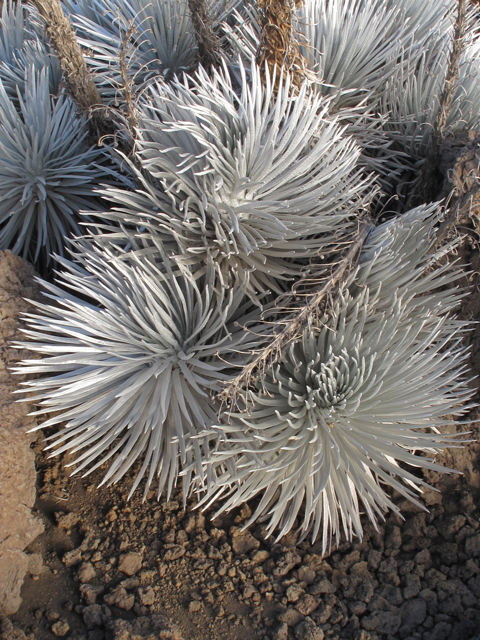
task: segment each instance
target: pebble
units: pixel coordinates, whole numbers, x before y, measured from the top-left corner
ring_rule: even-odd
[[[62,530],[70,530],[80,522],[81,516],[72,512],[68,513],[62,512],[55,512],[55,518],[57,527]]]
[[[305,593],[303,589],[297,584],[293,584],[287,588],[286,594],[285,594],[288,601],[294,603],[298,601],[301,596]]]
[[[288,626],[286,623],[282,623],[278,626],[277,626],[272,635],[272,640],[288,640]]]
[[[277,616],[278,621],[285,623],[289,626],[292,627],[296,626],[300,622],[304,620],[304,616],[297,610],[291,607],[283,612]]]
[[[80,587],[80,592],[82,597],[85,601],[87,605],[95,604],[97,596],[102,594],[104,591],[104,586],[100,585],[86,584],[82,584]]]
[[[184,556],[186,551],[185,547],[179,544],[166,544],[165,547],[167,550],[162,560],[169,562],[177,560]]]
[[[53,634],[56,636],[61,637],[66,636],[70,629],[68,622],[64,619],[59,620],[53,624],[51,629]]]
[[[129,576],[135,575],[142,567],[143,555],[140,553],[135,552],[131,552],[120,556],[118,570],[124,573]]]
[[[252,556],[251,560],[253,564],[262,564],[267,560],[269,559],[270,555],[269,551],[263,550],[257,550]]]
[[[151,586],[146,587],[140,587],[137,592],[137,597],[141,605],[146,606],[150,606],[154,604],[155,600],[155,592]]]
[[[133,594],[129,594],[125,588],[121,586],[118,586],[112,591],[108,594],[104,595],[103,599],[106,604],[110,606],[116,606],[126,611],[128,611],[132,609],[135,603],[135,597]]]
[[[83,608],[82,613],[85,625],[88,630],[94,629],[97,627],[102,627],[106,621],[110,618],[111,614],[110,610],[104,605],[94,604]]]
[[[295,607],[299,612],[306,616],[310,615],[319,606],[320,600],[309,594],[305,594],[298,602]]]
[[[336,592],[336,588],[327,578],[323,578],[323,579],[313,585],[309,588],[309,592],[313,595],[328,594],[332,594]]]
[[[396,634],[401,624],[401,619],[400,615],[390,612],[376,611],[371,614],[362,618],[361,624],[364,629],[368,631],[375,631],[381,634],[389,634],[393,635]]]
[[[235,555],[247,554],[251,551],[260,549],[260,542],[247,530],[243,531],[240,527],[231,527],[230,531],[230,535],[232,539],[232,549]]]
[[[414,598],[404,603],[401,608],[400,613],[402,621],[402,627],[406,627],[410,630],[416,630],[425,620],[427,613],[427,605],[425,600],[421,598]]]
[[[81,583],[88,583],[95,578],[96,572],[93,566],[90,562],[85,562],[80,565],[77,576]]]
[[[419,593],[421,589],[421,584],[420,579],[418,575],[411,574],[407,574],[405,577],[406,586],[403,590],[403,595],[406,600],[416,597]]]
[[[324,640],[324,631],[320,628],[309,618],[295,626],[294,632],[296,640]]]
[[[78,548],[65,553],[62,559],[63,562],[67,568],[81,563],[82,559],[82,549]]]

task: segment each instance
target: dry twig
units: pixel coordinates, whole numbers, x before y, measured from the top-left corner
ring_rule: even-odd
[[[200,63],[206,68],[218,65],[220,61],[220,42],[218,37],[213,28],[213,23],[208,10],[205,0],[189,0],[189,6],[198,43]]]
[[[102,103],[101,98],[92,77],[87,68],[81,49],[69,20],[63,11],[60,0],[35,0],[35,4],[46,23],[46,33],[59,57],[62,68],[65,72],[67,84],[73,98],[82,110],[88,110]]]
[[[302,330],[312,322],[312,318],[318,316],[321,305],[327,296],[332,296],[350,273],[352,269],[357,263],[364,243],[369,233],[374,226],[372,222],[363,222],[356,238],[332,274],[319,290],[313,294],[309,302],[302,307],[298,313],[292,314],[285,322],[284,328],[274,336],[273,340],[255,356],[253,360],[243,368],[240,374],[228,382],[218,397],[222,404],[226,403],[233,407],[237,405],[238,395],[240,390],[249,388],[258,379],[261,372],[279,360],[286,347],[300,335]]]
[[[127,50],[128,44],[136,29],[135,21],[132,20],[122,39],[120,51],[120,68],[124,93],[125,103],[127,111],[127,116],[130,133],[134,139],[134,133],[137,123],[136,109],[133,97],[133,88],[134,80],[128,78]]]
[[[303,0],[258,0],[262,25],[260,45],[257,55],[257,62],[262,69],[267,62],[271,74],[275,67],[289,72],[297,85],[303,84],[305,69],[304,60],[298,49],[293,24],[294,10],[302,4]]]

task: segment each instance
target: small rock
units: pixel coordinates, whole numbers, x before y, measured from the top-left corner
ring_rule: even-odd
[[[45,617],[47,621],[52,622],[56,621],[60,618],[60,614],[57,612],[51,609],[47,609],[45,613]]]
[[[81,519],[79,515],[72,512],[68,513],[62,512],[55,512],[54,517],[55,515],[56,523],[58,528],[64,530],[69,530],[78,524]]]
[[[150,606],[154,604],[155,600],[155,592],[151,586],[146,587],[140,587],[137,592],[137,596],[139,601],[141,605],[146,606]]]
[[[304,620],[304,616],[300,612],[293,608],[289,607],[277,617],[278,621],[286,624],[291,627],[296,626],[300,622]]]
[[[96,603],[96,599],[98,595],[102,594],[104,591],[104,587],[100,585],[86,584],[82,584],[80,587],[80,592],[82,597],[85,601],[87,605],[91,605]]]
[[[186,550],[184,546],[179,544],[168,544],[164,546],[167,550],[163,558],[166,561],[174,561],[184,556]]]
[[[177,544],[179,544],[183,545],[187,543],[188,543],[188,535],[185,530],[182,529],[177,532],[176,536],[176,540]]]
[[[203,605],[202,604],[202,603],[196,600],[194,600],[189,603],[189,612],[191,613],[195,613],[200,611]]]
[[[285,595],[289,603],[290,602],[297,602],[301,596],[305,593],[303,589],[297,584],[294,584],[288,587]]]
[[[382,557],[382,555],[380,551],[371,548],[368,554],[368,565],[372,570],[376,571],[379,567]]]
[[[427,605],[426,601],[420,598],[414,598],[404,603],[400,611],[400,613],[402,620],[402,626],[406,627],[410,630],[416,630],[425,620],[427,613]]]
[[[385,547],[388,549],[400,549],[402,545],[402,539],[401,530],[399,526],[394,526],[389,533],[386,538],[385,543]]]
[[[466,521],[466,517],[460,514],[456,514],[448,517],[443,520],[436,523],[436,529],[444,538],[449,539],[455,536],[456,533],[465,525]]]
[[[320,600],[309,594],[305,594],[298,602],[295,608],[301,613],[306,616],[308,616],[320,605]]]
[[[306,620],[302,622],[295,626],[295,636],[297,640],[324,640],[324,633],[322,629],[316,626],[314,622],[309,617]]]
[[[340,581],[343,587],[344,585],[343,592],[346,599],[364,602],[368,604],[373,596],[374,594],[374,588],[373,583],[369,580],[359,576],[353,576],[349,578],[344,578]]]
[[[51,629],[53,634],[56,636],[61,637],[65,636],[69,631],[70,629],[68,622],[64,619],[60,619],[60,620],[53,624]]]
[[[406,586],[403,590],[403,595],[406,600],[416,597],[419,593],[421,589],[421,585],[419,576],[414,574],[408,574],[405,576]]]
[[[27,640],[27,637],[23,631],[16,627],[15,628],[9,619],[5,618],[0,620],[0,640]],[[33,640],[33,634],[29,636],[28,640]]]
[[[323,578],[323,579],[313,585],[309,588],[309,592],[313,595],[328,594],[332,594],[336,592],[336,588],[327,578]]]
[[[298,569],[298,577],[299,581],[302,581],[308,583],[306,584],[310,584],[314,582],[316,577],[316,572],[309,567],[305,566],[303,566]]]
[[[138,588],[140,585],[140,580],[135,577],[131,577],[124,580],[119,584],[127,590],[132,590]]]
[[[237,555],[246,554],[254,550],[258,550],[260,546],[260,542],[256,539],[253,536],[248,530],[244,531],[238,527],[231,527],[230,532],[232,539],[232,546],[233,552]]]
[[[281,623],[274,631],[272,636],[272,640],[288,640],[288,625],[285,623]]]
[[[400,606],[404,601],[401,589],[388,584],[384,584],[377,590],[377,594],[382,597],[390,604],[394,606]]]
[[[255,588],[250,585],[246,585],[243,590],[243,594],[242,594],[244,599],[248,599],[252,597],[256,592]]]
[[[114,605],[126,611],[128,611],[132,609],[135,603],[135,598],[133,594],[128,594],[125,588],[121,586],[118,586],[103,598],[105,603],[110,606]]]
[[[129,576],[136,574],[142,567],[143,555],[140,553],[135,552],[131,552],[121,556],[119,561],[118,570],[124,573]]]
[[[99,546],[101,542],[101,539],[95,536],[95,534],[88,532],[85,536],[80,546],[81,552],[86,552],[95,551]]]
[[[364,629],[368,631],[375,631],[381,634],[396,634],[401,624],[401,619],[400,615],[389,612],[379,611],[374,611],[371,615],[362,618],[361,624]]]
[[[28,556],[28,572],[33,576],[40,576],[43,572],[47,570],[43,563],[43,559],[41,553],[35,553]]]
[[[83,562],[80,567],[77,575],[81,583],[88,583],[96,577],[96,572],[93,566],[90,562]]]
[[[419,565],[424,565],[428,567],[430,567],[432,563],[430,551],[427,549],[423,549],[423,550],[417,553],[414,559],[415,563]]]
[[[428,640],[450,640],[451,638],[452,625],[442,621],[435,625],[428,635]]]
[[[82,559],[82,549],[78,548],[65,553],[62,559],[63,562],[67,568],[81,563]]]
[[[312,614],[311,616],[314,621],[317,625],[321,625],[326,623],[332,615],[333,608],[337,602],[337,598],[333,595],[330,594],[323,597],[321,602]]]
[[[102,627],[111,615],[110,611],[107,607],[95,604],[83,608],[82,613],[85,624],[88,630],[94,629],[97,627]]]
[[[301,563],[302,559],[298,553],[289,550],[280,556],[275,564],[275,566],[272,571],[272,574],[276,577],[283,577],[287,575],[294,567]]]
[[[268,560],[270,556],[269,552],[265,550],[258,550],[253,554],[251,558],[251,562],[254,564],[261,564]]]
[[[180,632],[165,616],[156,614],[151,616],[141,616],[135,619],[131,620],[116,619],[111,621],[108,625],[111,635],[107,636],[113,640],[148,640],[183,640]]]
[[[480,556],[480,534],[476,534],[467,538],[465,542],[465,552],[467,556],[476,558]]]

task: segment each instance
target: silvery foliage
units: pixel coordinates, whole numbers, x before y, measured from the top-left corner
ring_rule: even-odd
[[[126,46],[126,68],[128,79],[133,85],[135,91],[142,89],[149,78],[161,75],[168,79],[194,69],[197,62],[198,46],[187,0],[82,0],[63,0],[63,4],[77,32],[79,42],[85,49],[85,57],[102,96],[108,100],[122,94],[124,84],[119,57],[124,39]],[[214,24],[217,28],[228,16],[236,2],[211,0],[209,6]],[[132,27],[133,31],[126,35]]]
[[[48,74],[50,93],[57,94],[62,75],[58,57],[53,53],[43,37],[42,26],[32,7],[25,6],[20,1],[13,4],[12,0],[3,3],[0,22],[0,79],[9,97],[18,105],[18,94],[23,95],[25,90],[26,76],[32,66],[38,71],[46,70]]]
[[[101,158],[102,152],[96,148],[88,149],[86,142],[88,130],[85,117],[77,117],[75,103],[63,93],[53,99],[50,95],[47,69],[37,72],[33,66],[27,74],[24,96],[18,94],[18,110],[0,81],[0,248],[7,249],[36,261],[42,250],[49,256],[52,251],[62,253],[65,239],[71,233],[82,235],[76,219],[79,209],[95,209],[94,191],[103,172],[95,162]]]
[[[236,286],[228,290],[218,286],[214,270],[210,264],[202,278],[194,280],[188,267],[176,267],[158,245],[157,260],[152,260],[138,251],[125,254],[113,248],[99,248],[94,242],[76,241],[73,262],[59,258],[63,270],[58,281],[63,287],[40,281],[46,293],[55,303],[34,303],[38,312],[28,314],[27,348],[43,358],[24,361],[18,371],[43,377],[24,383],[41,408],[32,415],[56,414],[41,424],[41,429],[66,423],[50,440],[55,455],[67,450],[74,454],[84,450],[76,459],[74,474],[88,468],[87,474],[113,458],[103,482],[116,483],[139,459],[143,462],[131,489],[130,496],[146,474],[145,495],[155,477],[158,482],[158,497],[167,485],[169,496],[182,466],[194,466],[183,477],[185,498],[192,480],[199,489],[208,477],[202,470],[210,455],[209,443],[204,443],[201,433],[217,420],[217,411],[210,395],[229,374],[230,365],[240,358],[234,353],[240,346],[247,351],[256,345],[257,338],[233,325],[236,317],[249,318],[240,304],[244,293]]]
[[[415,0],[306,0],[298,10],[295,26],[299,33],[300,50],[314,73],[319,92],[335,94],[337,108],[358,106],[364,98],[375,104],[384,91],[385,84],[407,60],[418,57],[433,30],[444,33],[450,30],[452,13],[456,7],[456,0],[426,0],[420,3]]]
[[[473,394],[465,379],[468,351],[461,339],[467,325],[451,315],[463,294],[459,288],[444,288],[462,275],[461,269],[438,260],[452,249],[452,245],[433,252],[435,240],[434,227],[439,217],[438,205],[425,205],[371,231],[363,249],[359,265],[315,330],[308,330],[285,351],[282,361],[268,369],[256,392],[243,392],[246,413],[230,414],[218,428],[224,435],[224,451],[218,454],[218,478],[216,487],[204,501],[220,497],[226,500],[220,513],[256,497],[260,499],[250,522],[262,517],[270,534],[277,530],[279,538],[297,525],[302,535],[323,536],[323,553],[342,529],[347,537],[363,537],[359,511],[363,510],[375,524],[387,508],[400,512],[383,488],[392,487],[414,503],[426,483],[407,469],[416,467],[446,471],[428,458],[414,455],[419,451],[434,453],[453,444],[450,436],[438,432],[439,425],[455,424],[443,416],[464,414],[469,408],[465,403]]]
[[[299,50],[310,73],[309,77],[316,90],[332,98],[331,112],[336,114],[341,122],[349,125],[348,132],[354,136],[362,151],[361,163],[381,174],[383,187],[387,188],[392,179],[411,166],[406,146],[392,145],[392,138],[398,139],[397,126],[404,132],[406,120],[412,130],[414,118],[419,117],[421,122],[434,116],[428,113],[428,100],[433,101],[442,83],[436,72],[421,78],[425,84],[421,109],[412,112],[411,84],[423,57],[439,40],[444,48],[450,45],[457,4],[454,0],[341,0],[305,0],[297,10],[294,26],[299,42]],[[252,5],[247,12],[235,16],[236,22],[227,32],[233,49],[246,60],[257,50],[260,42],[260,28],[257,9]],[[479,114],[476,93],[480,84],[471,74],[478,65],[468,53],[465,57],[468,62],[461,72],[470,79],[458,93],[458,108]],[[444,52],[441,62],[444,76],[447,59]],[[472,92],[461,105],[461,93]],[[408,140],[409,131],[403,136]]]
[[[383,97],[383,110],[391,113],[386,129],[397,150],[406,152],[414,163],[424,158],[438,113],[450,56],[453,33],[453,22],[447,30],[434,32],[428,41],[428,45],[419,57],[410,62],[407,66],[398,70],[389,81]],[[478,12],[472,9],[467,15],[467,32],[465,38],[465,48],[461,56],[454,97],[447,121],[447,135],[465,129],[476,129],[480,123],[480,35],[478,25]]]
[[[224,284],[239,280],[248,285],[248,293],[254,299],[260,294],[278,290],[278,280],[298,275],[305,259],[315,258],[331,250],[333,242],[344,236],[351,220],[372,195],[371,179],[363,176],[357,165],[359,149],[338,124],[326,118],[330,101],[311,92],[306,83],[298,92],[288,78],[273,89],[274,80],[267,75],[263,82],[259,68],[252,64],[249,80],[242,67],[242,85],[239,97],[234,91],[228,72],[214,72],[210,78],[202,68],[195,77],[167,84],[157,83],[149,87],[139,105],[136,156],[144,172],[133,169],[141,187],[132,192],[111,188],[103,194],[113,207],[101,216],[116,222],[135,224],[160,237],[177,255],[179,260],[204,263],[213,260]]]

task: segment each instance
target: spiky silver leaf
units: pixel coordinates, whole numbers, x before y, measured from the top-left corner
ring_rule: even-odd
[[[145,93],[139,108],[139,128],[135,151],[144,171],[136,173],[142,188],[132,192],[110,189],[103,194],[114,206],[103,216],[120,223],[133,223],[159,235],[164,243],[177,244],[178,259],[205,263],[211,258],[226,284],[236,278],[249,283],[249,294],[253,297],[265,291],[278,289],[277,279],[298,274],[300,267],[294,260],[311,259],[331,250],[332,243],[344,235],[348,223],[371,194],[371,179],[363,177],[356,165],[360,151],[339,125],[326,119],[329,101],[311,93],[305,84],[298,92],[288,78],[274,90],[272,80],[267,76],[264,84],[258,68],[252,64],[251,83],[242,68],[243,85],[239,98],[234,92],[227,72],[214,74],[212,79],[201,69],[195,79],[187,78],[184,83],[156,84]]]
[[[406,152],[414,163],[424,158],[439,110],[441,96],[443,92],[451,51],[453,32],[453,23],[446,33],[435,34],[430,38],[429,45],[419,58],[414,60],[404,69],[400,69],[389,81],[383,99],[383,110],[391,113],[390,120],[386,128],[397,150]],[[480,123],[480,33],[474,22],[475,14],[470,12],[467,19],[468,30],[465,40],[465,49],[461,58],[455,92],[447,121],[447,132],[451,133],[463,129],[475,129]]]
[[[465,381],[467,350],[461,340],[467,325],[449,315],[462,295],[458,288],[441,288],[459,278],[462,270],[438,261],[440,254],[431,253],[435,241],[434,226],[438,218],[438,205],[423,206],[370,232],[358,268],[315,330],[309,330],[285,352],[282,361],[268,370],[257,391],[243,394],[248,413],[230,415],[231,425],[221,426],[226,440],[224,453],[219,453],[220,469],[217,488],[207,499],[228,493],[223,512],[259,495],[260,500],[250,522],[261,516],[269,521],[267,531],[283,536],[297,524],[303,535],[311,531],[313,540],[322,535],[324,552],[331,541],[331,535],[362,536],[360,513],[362,508],[375,524],[388,507],[398,512],[384,488],[393,487],[412,502],[425,483],[407,468],[420,467],[446,471],[428,458],[415,455],[419,451],[434,452],[452,444],[451,437],[438,432],[438,426],[453,423],[443,417],[448,414],[461,415],[468,408],[461,404],[474,394]]]
[[[202,279],[194,282],[188,268],[174,269],[161,247],[157,247],[158,264],[136,252],[125,255],[114,249],[99,248],[95,244],[76,242],[75,262],[60,259],[63,270],[60,281],[68,291],[43,281],[43,287],[56,304],[35,303],[38,313],[28,314],[27,348],[41,355],[43,359],[24,361],[18,371],[43,376],[25,384],[41,407],[34,415],[52,412],[56,415],[41,424],[42,430],[65,422],[64,426],[50,438],[56,454],[68,450],[73,453],[84,452],[77,456],[75,474],[87,468],[87,474],[115,456],[103,482],[116,483],[139,459],[144,461],[131,490],[132,494],[146,473],[145,496],[155,476],[158,480],[158,496],[167,485],[170,494],[181,466],[195,463],[197,485],[203,483],[202,465],[209,459],[209,448],[203,446],[201,432],[211,426],[217,416],[210,394],[227,375],[228,365],[225,359],[241,344],[247,350],[256,344],[255,338],[236,328],[234,337],[227,327],[241,309],[242,292],[236,287],[228,291],[218,286],[211,264]],[[192,471],[184,477],[184,496],[188,494]],[[69,294],[68,289],[81,296]]]
[[[162,75],[169,79],[184,72],[193,70],[197,63],[198,47],[187,0],[154,0],[147,2],[140,0],[62,0],[76,29],[80,44],[84,47],[87,63],[91,69],[101,94],[110,99],[120,93],[124,84],[120,62],[120,54],[123,40],[127,44],[126,67],[128,78],[138,90],[153,76]],[[210,2],[214,26],[226,19],[236,2]]]
[[[26,78],[28,71],[32,66],[38,71],[45,69],[48,74],[50,91],[54,94],[58,92],[62,74],[59,60],[42,37],[41,28],[38,22],[38,16],[32,15],[33,8],[25,5],[19,1],[13,4],[12,0],[3,3],[0,21],[0,78],[9,97],[18,105],[18,93],[24,94]]]
[[[24,97],[19,95],[19,111],[9,97],[0,81],[0,248],[7,249],[36,261],[42,249],[49,256],[52,250],[62,254],[65,239],[71,233],[81,235],[77,220],[77,213],[81,208],[92,209],[97,207],[93,192],[104,172],[95,162],[101,160],[102,152],[97,148],[88,149],[85,141],[87,134],[86,117],[77,117],[76,108],[72,100],[63,93],[58,98],[50,98],[47,70],[37,73],[32,67],[27,77]]]

